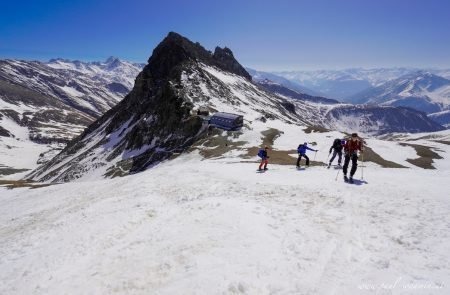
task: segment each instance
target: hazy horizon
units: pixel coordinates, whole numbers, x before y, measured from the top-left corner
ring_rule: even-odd
[[[374,67],[356,67],[334,68],[315,68],[293,69],[280,69],[282,70],[274,69],[264,69],[251,67],[241,63],[245,68],[255,70],[261,72],[279,73],[288,72],[305,72],[328,71],[336,71],[359,70],[368,70],[391,69],[397,69],[420,70],[450,70],[450,66],[448,67],[424,67],[402,66],[396,66]],[[129,60],[116,56],[111,55],[97,59],[75,59],[59,57],[58,56],[45,59],[21,58],[7,57],[9,58],[0,58],[1,59],[6,59],[19,60],[30,61],[49,62],[50,60],[54,60],[59,59],[71,61],[90,62],[105,62],[109,57],[117,58],[122,61],[128,62],[136,64],[147,64],[147,61],[133,61]]]

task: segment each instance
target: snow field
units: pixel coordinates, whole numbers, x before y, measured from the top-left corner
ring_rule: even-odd
[[[257,164],[205,160],[201,162],[197,153],[189,153],[143,173],[123,178],[90,182],[72,183],[31,190],[25,189],[8,190],[0,187],[0,294],[53,294],[70,293],[95,294],[103,293],[134,294],[236,294],[374,294],[363,290],[362,284],[392,283],[400,277],[402,282],[425,282],[445,288],[424,291],[416,294],[447,294],[450,274],[448,247],[450,240],[450,202],[447,195],[449,171],[438,172],[410,169],[385,169],[374,167],[366,171],[366,184],[350,185],[334,180],[336,171],[319,167],[300,172],[288,166],[269,165],[270,170],[262,175],[255,172]],[[391,294],[408,294],[398,286]]]

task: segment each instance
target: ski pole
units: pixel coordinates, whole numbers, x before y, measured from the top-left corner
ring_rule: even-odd
[[[364,168],[364,153],[362,153],[362,160],[361,175],[361,179],[364,180],[363,170]]]
[[[336,176],[335,180],[336,182],[341,169],[338,169],[337,175]]]
[[[315,161],[316,156],[317,152],[316,150],[315,153],[313,161]]]

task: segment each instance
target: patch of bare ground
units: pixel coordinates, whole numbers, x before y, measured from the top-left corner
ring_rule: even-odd
[[[416,152],[419,157],[415,159],[407,159],[408,162],[416,166],[420,167],[424,169],[437,169],[431,164],[433,164],[435,159],[442,159],[442,158],[439,154],[434,151],[429,147],[421,145],[405,143],[400,143],[400,145],[405,146],[409,146],[414,148]]]
[[[27,187],[32,189],[44,187],[52,185],[53,184],[48,184],[38,183],[26,180],[0,180],[0,186],[3,186],[9,189],[20,188]]]

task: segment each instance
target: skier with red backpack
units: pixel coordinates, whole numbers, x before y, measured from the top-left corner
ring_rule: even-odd
[[[363,153],[363,144],[362,139],[358,137],[357,133],[353,133],[350,139],[345,142],[344,148],[345,156],[343,169],[344,179],[345,182],[353,183],[353,176],[355,173],[357,169],[358,154],[357,152]],[[350,178],[347,177],[347,172],[350,160],[352,161],[352,166],[350,172]]]
[[[260,149],[258,153],[258,157],[262,158],[261,159],[261,163],[260,163],[258,171],[265,171],[269,169],[267,167],[268,163],[268,159],[269,157],[267,152],[269,148],[267,146],[263,149]],[[262,169],[262,168],[264,164],[264,169]]]

